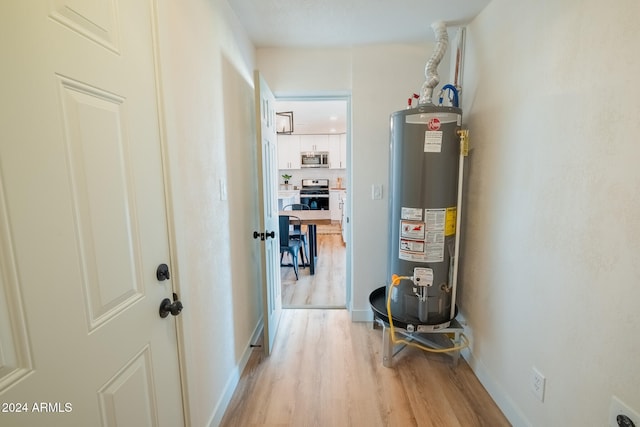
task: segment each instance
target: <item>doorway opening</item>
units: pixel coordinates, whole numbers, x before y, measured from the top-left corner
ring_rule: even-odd
[[[351,160],[350,155],[350,95],[326,96],[276,97],[278,140],[279,197],[278,202],[280,210],[303,209],[307,212],[297,214],[302,218],[303,225],[315,224],[315,239],[307,239],[303,252],[308,256],[304,268],[299,268],[297,279],[293,267],[281,266],[282,308],[331,308],[344,309],[350,305],[350,229],[349,225],[350,207]],[[309,255],[314,252],[309,243],[316,248],[314,260],[309,260]],[[286,253],[283,260],[284,265],[290,264],[291,260]],[[288,215],[297,216],[295,210]]]

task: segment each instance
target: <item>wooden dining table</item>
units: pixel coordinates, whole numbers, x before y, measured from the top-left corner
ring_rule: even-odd
[[[309,267],[311,276],[315,274],[315,268],[317,261],[318,252],[317,243],[317,224],[314,222],[317,221],[317,214],[310,210],[287,210],[285,211],[279,211],[279,215],[287,215],[291,217],[296,217],[300,219],[302,224],[301,232],[307,235],[309,248],[308,255],[308,262],[304,264],[305,267]]]

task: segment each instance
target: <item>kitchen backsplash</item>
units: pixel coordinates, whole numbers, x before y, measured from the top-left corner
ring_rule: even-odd
[[[279,170],[279,184],[283,184],[284,182],[282,175],[287,174],[293,177],[289,180],[289,184],[299,188],[301,184],[302,179],[329,179],[329,184],[330,188],[335,188],[338,183],[338,178],[342,178],[342,187],[346,189],[347,183],[347,178],[346,169],[306,168],[308,169],[299,169],[293,170],[283,169]]]

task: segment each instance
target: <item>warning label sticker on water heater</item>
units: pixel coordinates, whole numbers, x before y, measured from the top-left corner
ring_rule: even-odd
[[[446,209],[425,209],[425,215],[428,231],[444,231],[445,227]]]
[[[426,131],[425,133],[424,148],[424,152],[440,153],[442,149],[443,133],[442,131]]]
[[[431,209],[407,208],[403,207],[401,211],[399,253],[399,258],[403,260],[417,262],[442,262],[444,258],[445,229],[447,228],[447,209]]]
[[[418,262],[424,262],[424,256],[426,248],[425,223],[420,221],[400,220],[400,228],[399,258],[403,260]]]
[[[423,213],[422,209],[418,208],[412,208],[402,207],[401,210],[401,219],[406,220],[422,221],[423,217]]]
[[[423,222],[407,221],[401,221],[401,237],[408,239],[419,240],[424,240],[425,236],[425,225]]]

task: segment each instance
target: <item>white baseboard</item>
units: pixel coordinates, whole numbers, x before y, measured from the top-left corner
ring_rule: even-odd
[[[461,354],[471,368],[475,375],[508,420],[514,427],[531,427],[531,423],[526,418],[519,408],[505,392],[499,383],[496,382],[489,372],[484,364],[480,360],[475,358],[470,348],[461,350]],[[463,315],[459,312],[457,319],[464,327],[464,334],[473,342],[473,332]]]
[[[352,310],[351,313],[351,318],[352,322],[372,322],[373,320],[373,311],[369,308],[365,310]]]
[[[250,345],[258,341],[263,329],[263,321],[260,319],[254,330],[243,354],[237,366],[232,371],[230,374],[221,397],[218,401],[208,424],[209,427],[216,427],[220,425],[221,421],[239,382],[242,373],[251,355],[253,349]]]

